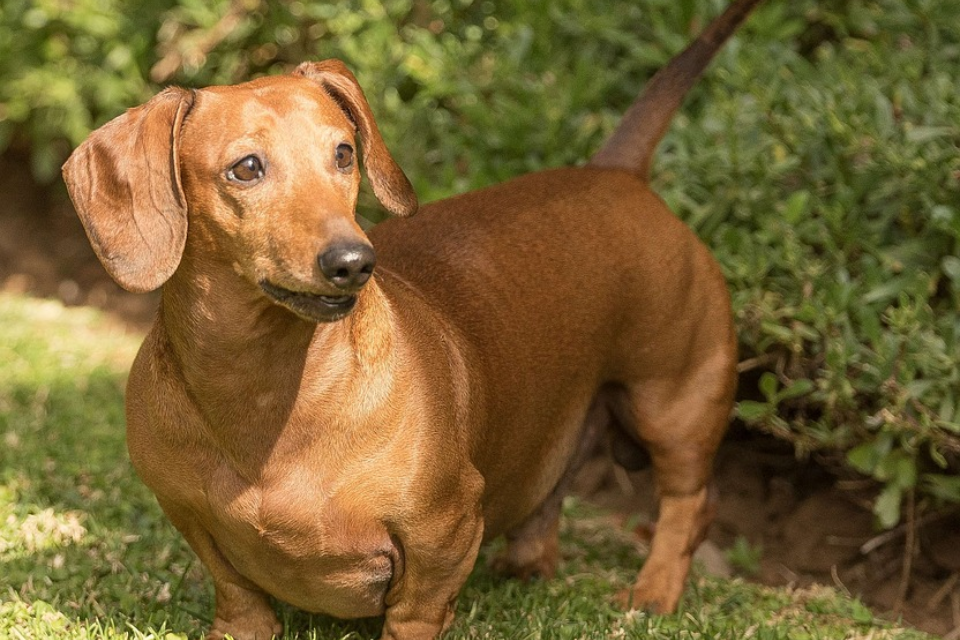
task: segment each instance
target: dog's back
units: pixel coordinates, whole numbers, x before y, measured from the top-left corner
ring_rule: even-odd
[[[702,359],[712,368],[697,393],[725,399],[710,440],[716,440],[729,412],[736,359],[729,299],[721,274],[705,247],[644,183],[626,172],[587,168],[546,171],[426,206],[417,217],[397,223],[388,220],[370,233],[380,257],[380,272],[386,280],[395,275],[412,284],[450,328],[449,339],[478,364],[467,372],[483,407],[471,414],[475,463],[486,478],[486,535],[494,536],[519,524],[557,485],[582,437],[584,416],[602,388],[621,421],[630,421],[626,389],[655,379],[659,385],[671,379],[682,386]],[[678,389],[678,401],[692,405],[697,401]],[[534,459],[540,472],[530,470]]]

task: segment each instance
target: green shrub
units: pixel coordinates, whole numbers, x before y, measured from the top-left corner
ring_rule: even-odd
[[[960,77],[960,27],[953,0],[768,0],[697,86],[664,142],[655,169],[654,186],[711,247],[723,265],[733,293],[745,370],[739,415],[745,422],[792,442],[801,454],[819,452],[879,481],[878,519],[886,527],[897,522],[903,497],[918,491],[922,505],[960,501],[960,203]],[[516,0],[357,0],[335,3],[234,1],[8,0],[0,10],[0,145],[30,144],[36,176],[51,179],[64,156],[91,128],[151,95],[163,82],[199,86],[283,71],[304,59],[343,57],[365,86],[385,136],[426,201],[545,167],[582,162],[598,147],[647,78],[726,4],[721,0],[561,0],[534,4]],[[362,213],[373,220],[379,215],[368,195]]]
[[[13,143],[30,145],[34,174],[42,180],[52,179],[73,144],[79,143],[94,126],[149,97],[151,90],[144,81],[144,66],[152,53],[158,21],[145,19],[151,8],[151,2],[127,3],[109,0],[79,0],[67,3],[56,0],[5,0],[0,9],[0,150]]]
[[[726,269],[735,300],[744,354],[765,372],[759,377],[760,400],[740,403],[740,415],[749,422],[793,441],[800,450],[845,453],[849,465],[885,484],[874,509],[883,527],[897,524],[902,497],[916,489],[939,499],[960,500],[956,476],[960,451],[960,205],[957,188],[960,175],[960,99],[957,92],[960,24],[949,18],[953,10],[946,2],[851,3],[842,13],[820,8],[806,15],[825,30],[820,40],[797,45],[812,33],[809,25],[797,40],[743,47],[736,64],[718,71],[716,82],[706,83],[705,109],[676,130],[662,161],[658,184],[717,253]]]

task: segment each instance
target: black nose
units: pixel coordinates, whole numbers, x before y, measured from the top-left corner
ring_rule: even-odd
[[[354,243],[356,244],[339,244],[329,248],[318,256],[318,263],[321,271],[328,280],[340,289],[349,290],[357,290],[368,281],[373,272],[376,260],[375,252],[369,244]]]

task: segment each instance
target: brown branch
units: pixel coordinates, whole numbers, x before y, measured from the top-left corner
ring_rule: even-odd
[[[916,550],[916,536],[918,524],[916,517],[916,504],[915,489],[911,488],[907,495],[907,520],[906,541],[900,581],[894,607],[894,611],[898,614],[902,613],[912,575],[913,558]]]

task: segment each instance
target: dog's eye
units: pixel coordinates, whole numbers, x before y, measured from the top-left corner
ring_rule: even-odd
[[[352,167],[354,162],[354,149],[348,144],[344,143],[339,145],[336,149],[335,157],[336,165],[339,170],[344,171]]]
[[[234,181],[244,183],[250,183],[258,181],[264,174],[263,164],[259,158],[254,155],[244,157],[240,160],[229,169],[227,174],[228,178]]]

